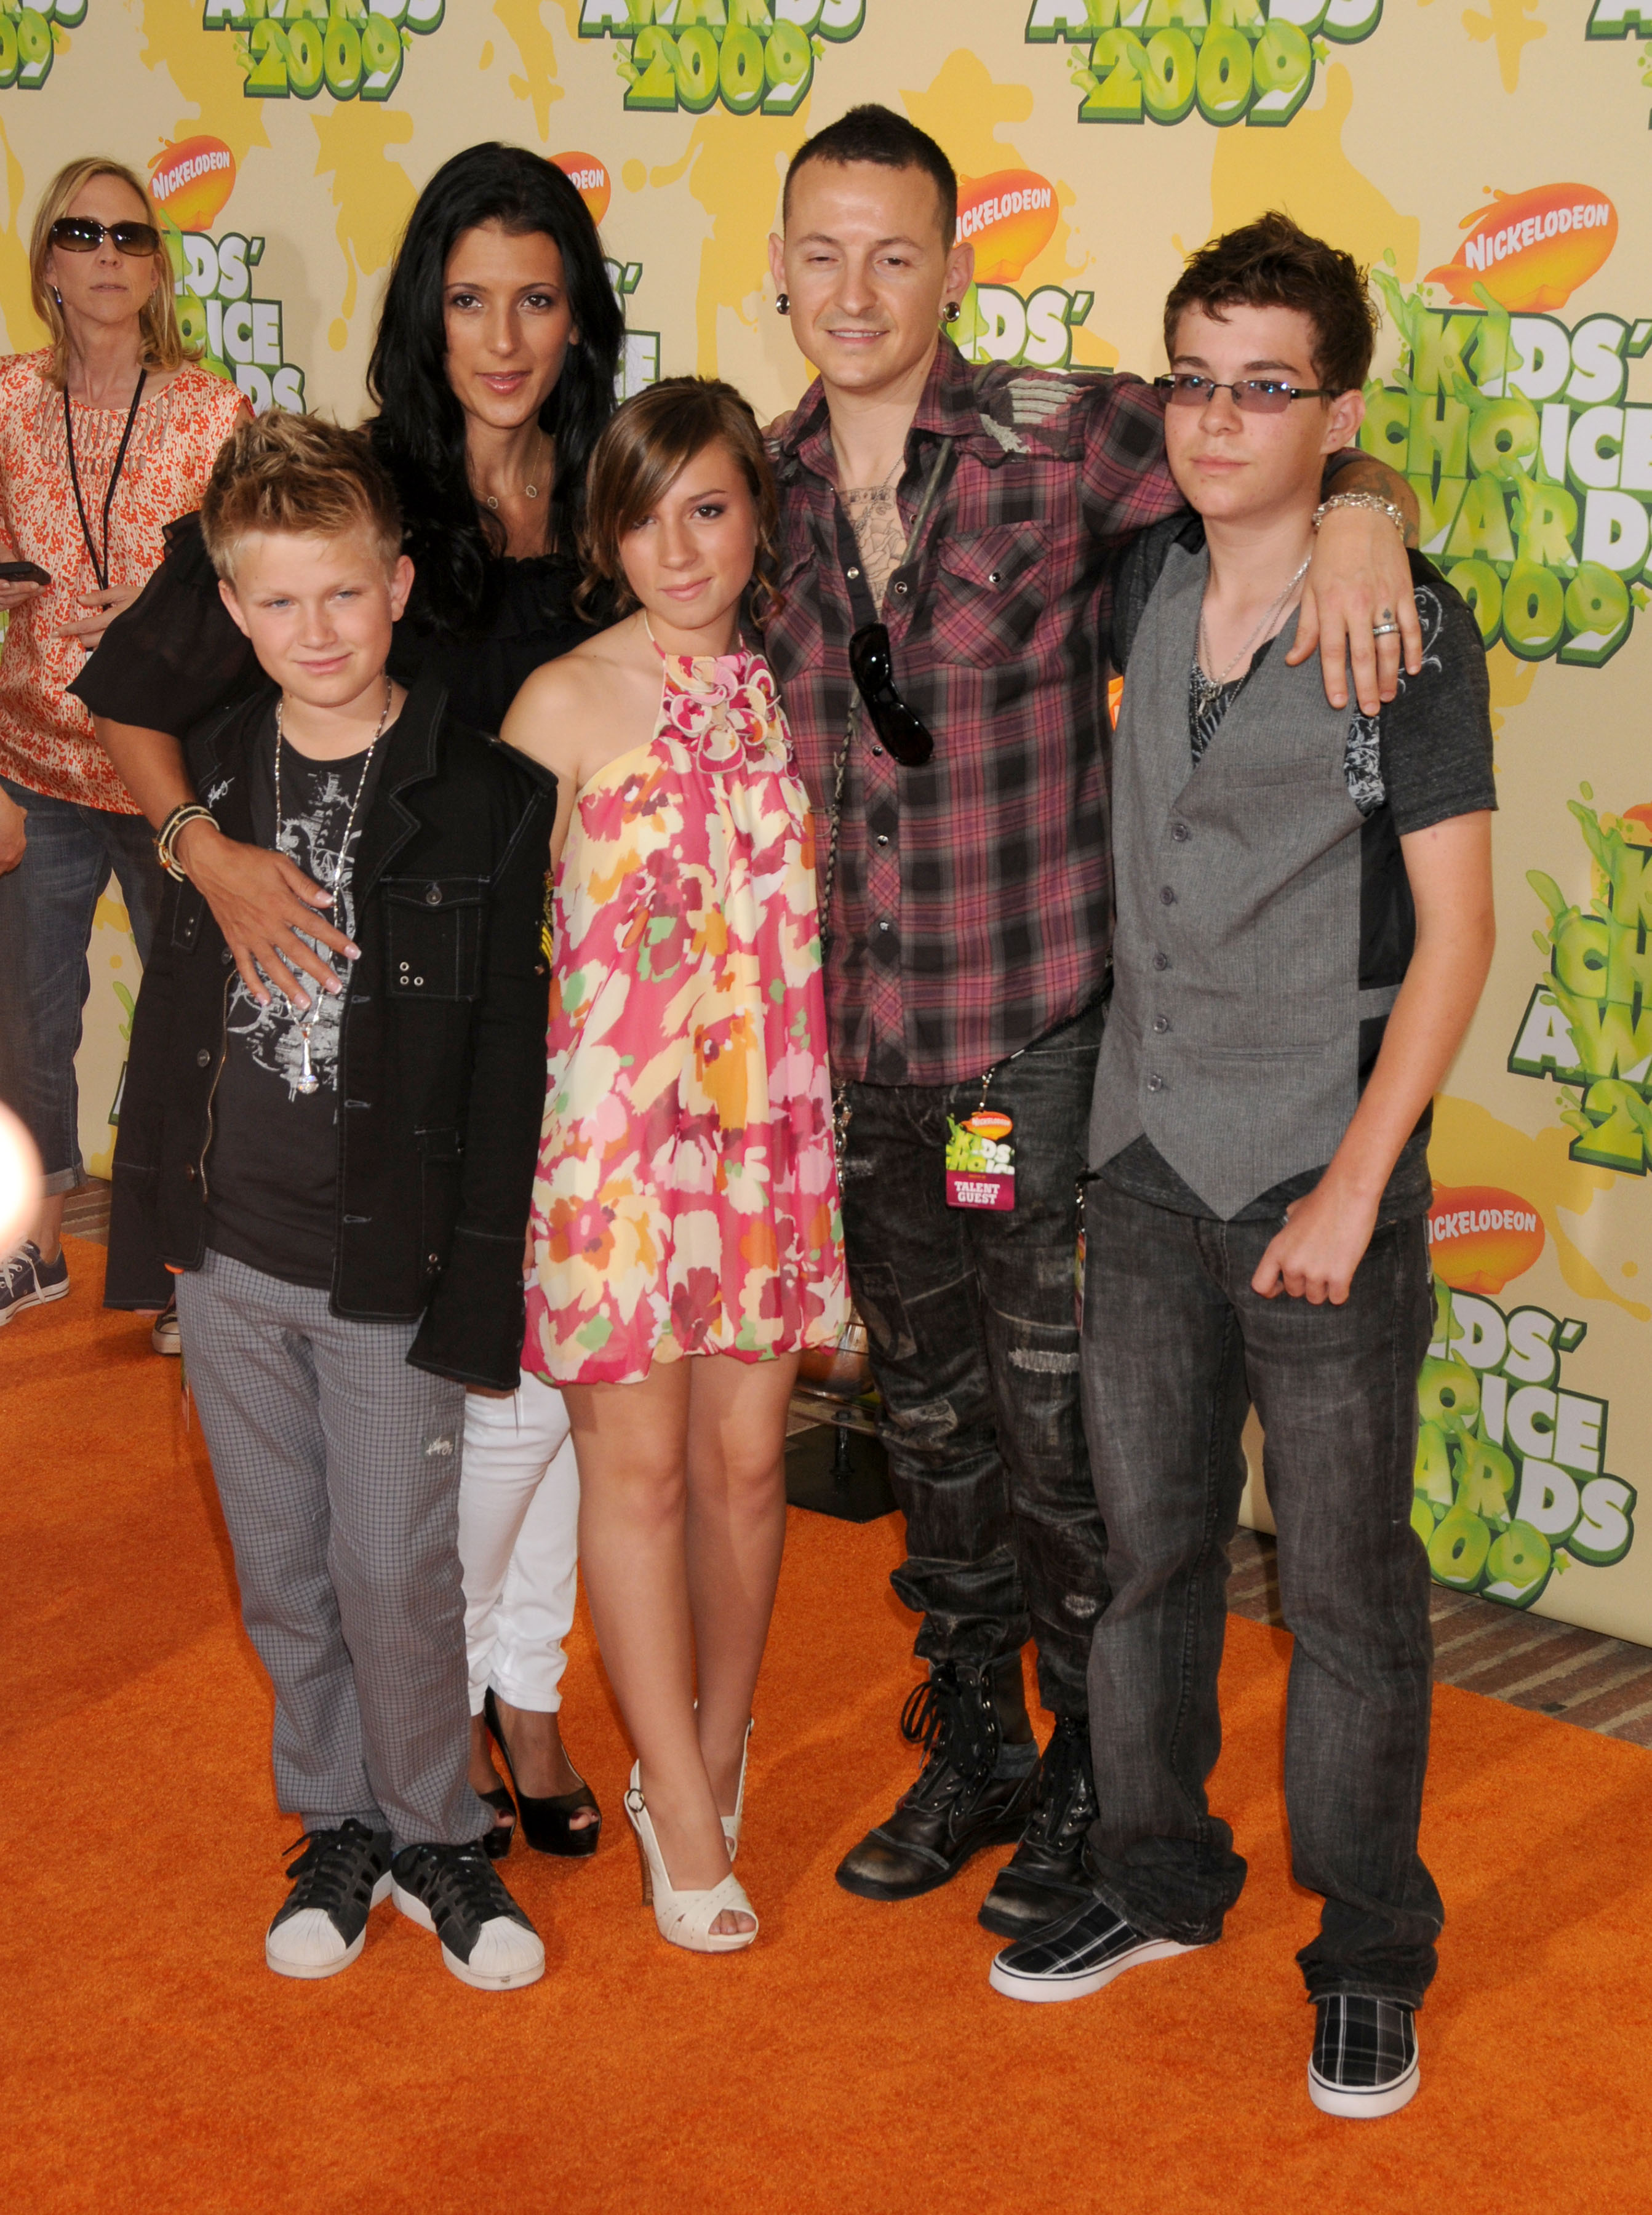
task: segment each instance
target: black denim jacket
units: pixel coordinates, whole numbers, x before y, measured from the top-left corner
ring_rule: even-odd
[[[388,737],[383,770],[362,827],[353,876],[359,958],[349,979],[341,1028],[336,1233],[330,1307],[343,1318],[421,1322],[408,1358],[415,1365],[466,1384],[507,1390],[517,1385],[524,1325],[521,1258],[544,1101],[548,973],[539,939],[556,780],[519,755],[451,721],[439,683],[418,683]],[[115,1152],[106,1304],[120,1309],[160,1305],[170,1290],[167,1267],[199,1268],[206,1248],[208,1157],[235,967],[204,897],[188,881],[169,884],[135,1015]],[[186,747],[193,780],[228,838],[251,842],[250,746],[272,694],[267,690],[204,725]]]

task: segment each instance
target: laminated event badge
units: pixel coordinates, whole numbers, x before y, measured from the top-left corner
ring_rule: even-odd
[[[982,1106],[961,1123],[949,1117],[949,1138],[945,1156],[947,1205],[953,1207],[1008,1211],[1014,1208],[1015,1173],[1012,1117]]]

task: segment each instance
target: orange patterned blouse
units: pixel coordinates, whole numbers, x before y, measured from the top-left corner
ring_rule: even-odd
[[[0,359],[0,558],[35,561],[54,581],[12,614],[0,660],[0,775],[44,795],[121,813],[139,813],[95,735],[87,709],[65,691],[88,658],[80,641],[53,638],[55,628],[85,616],[77,595],[98,589],[71,488],[65,444],[62,390],[47,381],[52,353],[47,349]],[[217,451],[248,402],[236,386],[187,364],[170,384],[139,405],[110,515],[107,568],[111,586],[142,585],[163,559],[164,524],[199,507]],[[101,549],[102,507],[126,412],[72,404],[76,462],[89,523]]]

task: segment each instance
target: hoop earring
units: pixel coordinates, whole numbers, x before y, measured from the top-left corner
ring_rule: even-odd
[[[961,304],[955,300],[947,303],[944,310],[944,322],[949,325],[955,322],[960,317],[961,311]]]
[[[789,298],[788,293],[783,291],[777,294],[776,304],[776,312],[783,317],[789,316]]]

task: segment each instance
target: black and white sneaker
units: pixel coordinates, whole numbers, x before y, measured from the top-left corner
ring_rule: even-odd
[[[1334,1993],[1317,2001],[1317,2022],[1308,2074],[1310,2096],[1314,2105],[1326,2114],[1349,2118],[1375,2118],[1392,2114],[1410,2101],[1419,2087],[1420,2073],[1413,2009],[1406,2003],[1356,1994]]]
[[[389,1832],[375,1832],[352,1819],[338,1828],[313,1831],[304,1839],[304,1850],[286,1871],[293,1891],[270,1925],[266,1938],[266,1964],[278,1974],[310,1980],[331,1976],[347,1967],[362,1951],[368,1915],[390,1890],[391,1839]]]
[[[444,1963],[457,1978],[480,1990],[511,1990],[533,1983],[544,1973],[544,1948],[527,1916],[512,1898],[478,1838],[464,1845],[415,1844],[401,1850],[392,1864],[394,1902],[401,1912],[440,1937]]]
[[[71,1291],[66,1255],[61,1249],[52,1262],[44,1262],[37,1244],[29,1240],[0,1259],[0,1327],[25,1309],[63,1298]]]
[[[1148,1937],[1133,1929],[1102,1900],[1095,1898],[1029,1938],[1018,1941],[997,1954],[988,1976],[993,1989],[1011,1998],[1033,2003],[1058,2003],[1090,1996],[1133,1966],[1200,1949],[1178,1942]]]

